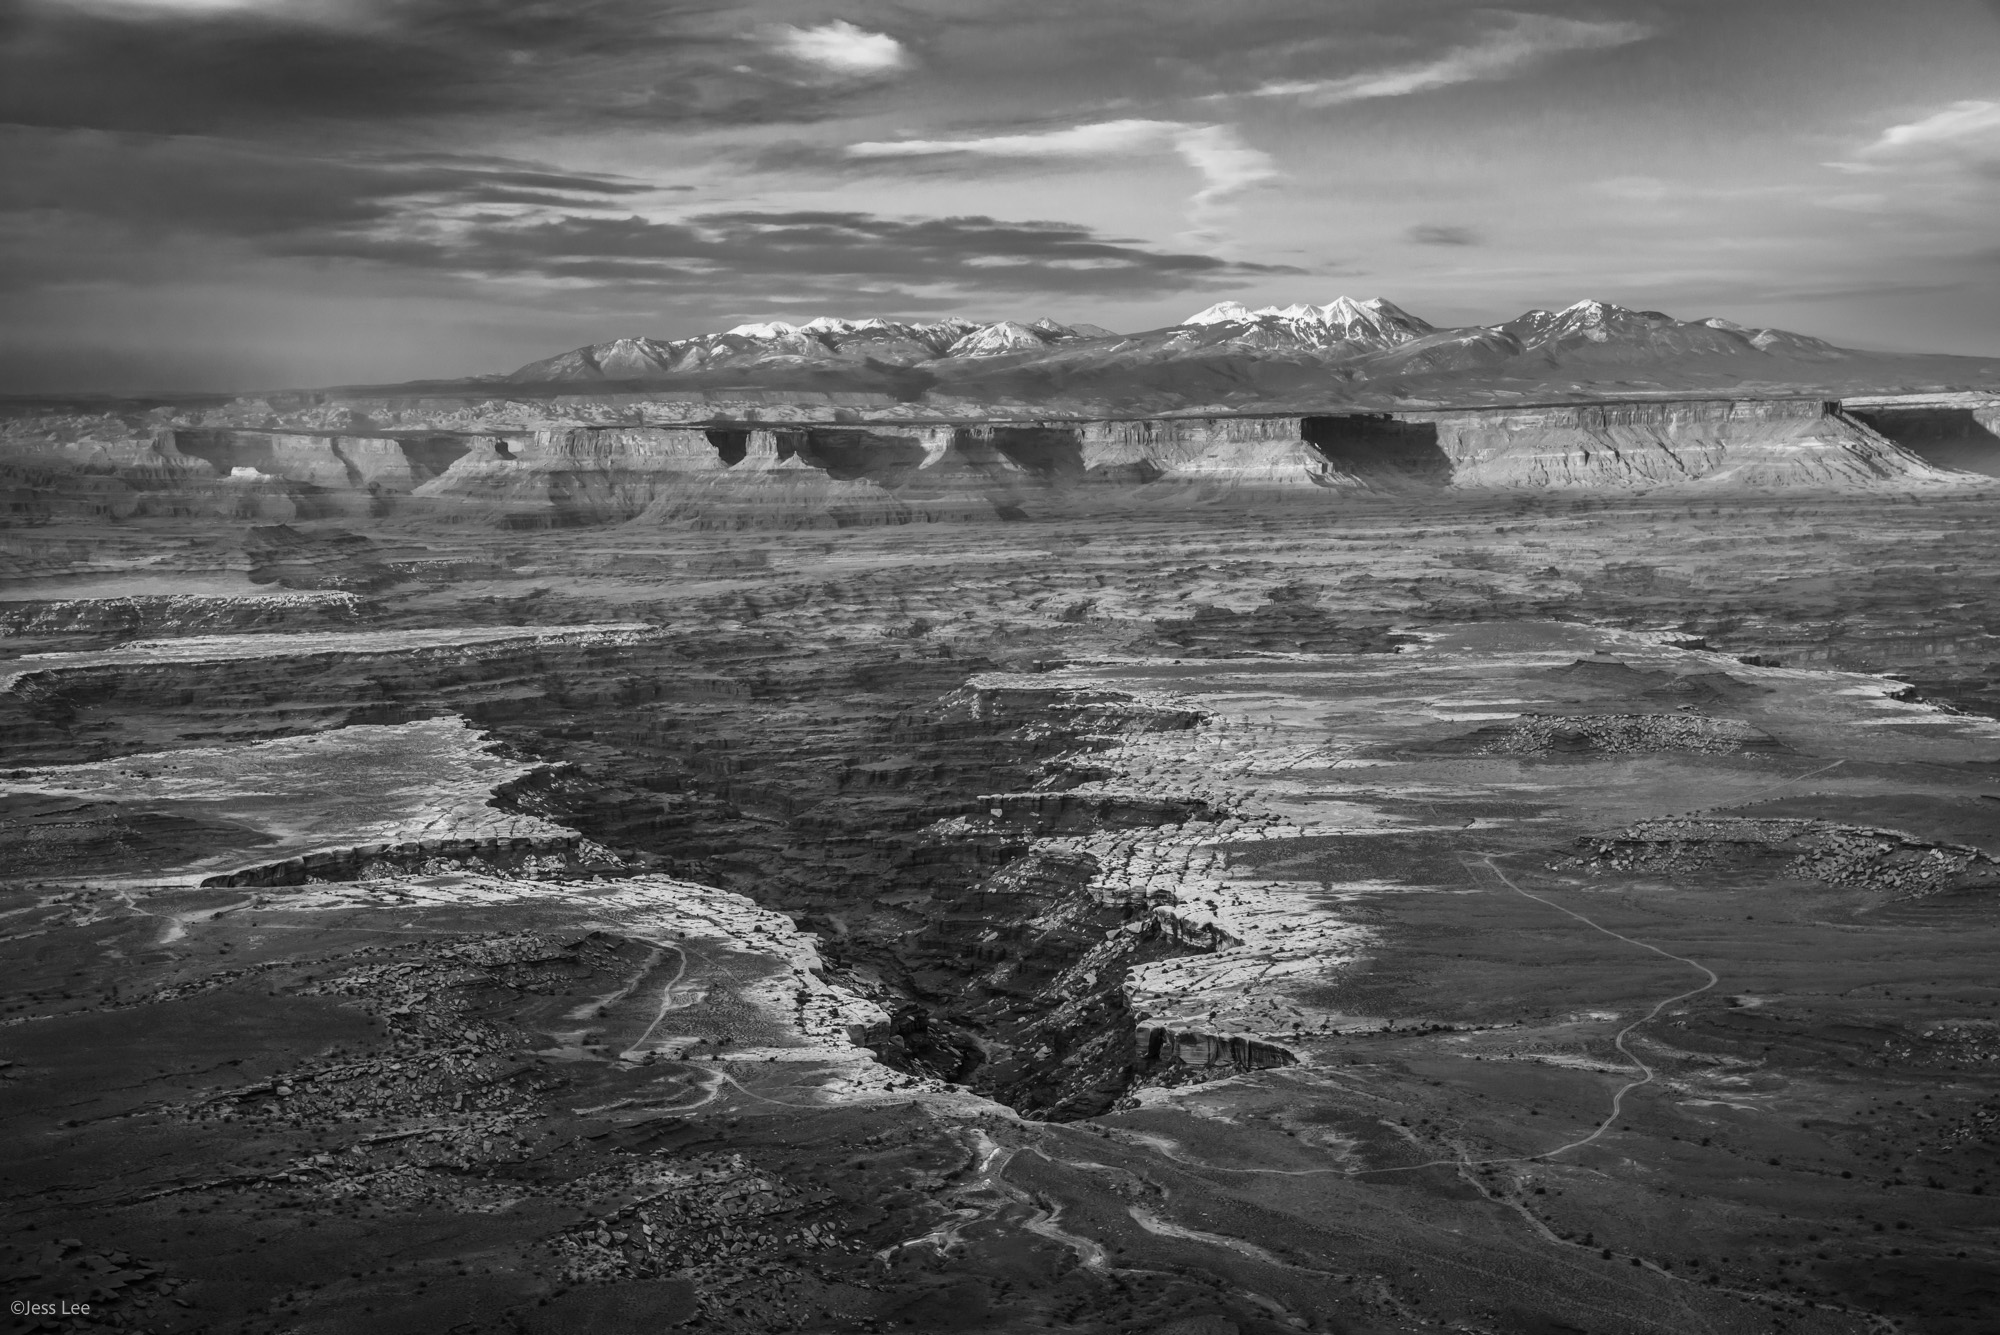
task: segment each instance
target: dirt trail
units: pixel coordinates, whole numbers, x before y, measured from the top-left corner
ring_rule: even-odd
[[[1521,888],[1496,865],[1493,854],[1485,854],[1479,859],[1499,880],[1518,894],[1555,909],[1610,937],[1696,969],[1707,978],[1703,984],[1658,1001],[1644,1016],[1623,1027],[1613,1039],[1614,1047],[1643,1074],[1641,1078],[1623,1085],[1614,1093],[1610,1109],[1598,1126],[1588,1135],[1529,1158],[1546,1159],[1593,1143],[1605,1134],[1621,1114],[1625,1098],[1633,1090],[1652,1083],[1657,1073],[1629,1049],[1626,1040],[1634,1031],[1655,1019],[1669,1006],[1708,991],[1719,983],[1718,975],[1698,962],[1624,935],[1605,927],[1582,914]],[[1505,1160],[1487,1160],[1478,1162],[1509,1162]]]

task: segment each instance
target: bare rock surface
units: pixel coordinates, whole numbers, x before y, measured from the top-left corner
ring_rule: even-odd
[[[23,839],[29,850],[47,849],[34,863],[43,876],[63,870],[60,848],[89,837],[96,825],[139,811],[149,817],[227,823],[256,853],[247,865],[241,847],[208,852],[176,867],[163,858],[144,871],[144,883],[196,884],[253,868],[295,867],[298,876],[351,862],[461,852],[547,851],[576,843],[574,832],[532,816],[500,810],[489,801],[496,790],[535,768],[494,754],[490,740],[451,717],[393,725],[366,725],[243,745],[137,754],[117,760],[14,771],[0,781],[0,805],[30,796],[64,800],[62,824],[44,816]]]
[[[237,663],[262,659],[291,660],[341,656],[372,656],[447,651],[524,640],[603,644],[648,633],[651,628],[635,622],[604,626],[475,628],[378,632],[323,632],[289,635],[195,636],[159,641],[140,641],[97,652],[33,654],[17,659],[15,671],[0,679],[0,691],[48,687],[71,675],[161,664]]]

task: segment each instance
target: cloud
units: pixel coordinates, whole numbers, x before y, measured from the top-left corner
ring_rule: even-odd
[[[1672,198],[1676,193],[1686,191],[1685,183],[1671,183],[1659,177],[1641,174],[1633,174],[1600,179],[1589,186],[1592,191],[1613,199],[1641,203],[1658,203]]]
[[[666,298],[712,298],[731,307],[765,308],[777,293],[804,293],[845,306],[863,297],[909,308],[988,292],[1166,294],[1292,270],[1180,252],[1058,221],[1006,221],[987,216],[887,217],[856,211],[675,210],[673,185],[486,155],[432,154],[309,156],[219,139],[17,129],[0,131],[0,269],[15,292],[80,280],[138,285],[182,281],[196,261],[218,275],[287,263],[314,271],[354,264],[381,275],[400,273],[429,290],[451,283],[500,299],[539,292],[562,305],[644,290]]]
[[[1295,98],[1309,106],[1331,106],[1365,100],[1406,96],[1465,83],[1501,80],[1516,75],[1553,56],[1576,51],[1615,48],[1652,37],[1654,29],[1643,23],[1619,20],[1584,20],[1539,14],[1510,12],[1490,31],[1431,60],[1327,79],[1270,81],[1250,91],[1253,96]]]
[[[769,29],[746,25],[740,11],[714,4],[660,4],[655,0],[566,0],[563,4],[473,0],[263,0],[205,6],[131,0],[0,0],[0,123],[271,137],[297,128],[394,123],[402,134],[445,117],[475,122],[483,134],[513,126],[570,128],[649,123],[758,124],[823,120],[846,98],[871,89],[900,45],[885,36],[836,23],[782,31],[796,49],[774,55]]]
[[[1480,239],[1477,233],[1467,227],[1440,225],[1419,225],[1410,228],[1406,235],[1411,242],[1421,245],[1440,246],[1470,246],[1479,244]]]
[[[810,28],[782,25],[774,31],[774,46],[779,52],[795,60],[846,77],[866,77],[882,75],[906,68],[911,64],[910,54],[901,42],[886,33],[872,32],[841,19]]]
[[[359,5],[348,0],[59,0],[69,8],[113,14],[154,12],[187,17],[200,17],[241,12],[262,13],[282,20],[314,22],[355,22],[363,19]]]
[[[1891,160],[1933,157],[2000,156],[2000,102],[1967,100],[1955,103],[1919,120],[1886,128],[1877,140],[1859,151],[1861,159]]]
[[[374,233],[302,234],[290,252],[444,270],[487,278],[518,277],[584,283],[651,284],[682,293],[728,295],[751,307],[768,303],[773,285],[838,300],[858,287],[886,284],[953,292],[1152,293],[1187,291],[1293,269],[1150,249],[1134,241],[1102,237],[1086,226],[1048,221],[1010,222],[987,217],[887,218],[859,211],[728,211],[672,219],[563,216],[534,221],[484,219],[444,234],[399,236]]]
[[[1276,179],[1280,174],[1272,157],[1245,144],[1233,127],[1221,125],[1196,125],[1183,127],[1173,136],[1175,150],[1204,177],[1205,185],[1190,198],[1191,214],[1198,225],[1211,220],[1222,205],[1240,192]]]
[[[1143,151],[1171,141],[1174,132],[1187,128],[1178,122],[1138,119],[1072,125],[1056,130],[955,139],[913,139],[859,142],[844,150],[852,158],[893,158],[962,155],[1040,159],[1088,159],[1120,152]]]
[[[160,238],[175,233],[251,238],[339,228],[385,225],[502,205],[526,205],[581,210],[684,188],[606,174],[568,171],[541,163],[492,155],[434,153],[309,155],[202,137],[140,137],[87,130],[49,131],[0,129],[0,215],[19,228],[39,220],[59,227],[89,222],[129,227],[140,237]]]
[[[2000,102],[1964,99],[1910,121],[1889,126],[1844,159],[1823,164],[1852,178],[1867,188],[1827,193],[1816,201],[1829,208],[1925,220],[1926,228],[1948,225],[1990,235],[1996,187],[2000,187]]]
[[[1125,119],[1074,125],[1052,130],[951,139],[911,139],[855,143],[844,150],[847,158],[866,161],[909,159],[949,160],[992,159],[1093,161],[1146,152],[1173,151],[1202,177],[1203,184],[1190,198],[1190,217],[1199,229],[1212,229],[1226,203],[1245,190],[1277,179],[1281,174],[1271,156],[1245,143],[1233,126],[1146,119]],[[1215,239],[1212,231],[1202,230],[1201,239]]]

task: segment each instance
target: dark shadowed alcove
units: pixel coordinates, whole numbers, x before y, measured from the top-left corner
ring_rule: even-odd
[[[1921,408],[1874,408],[1848,411],[1852,417],[1936,467],[2000,477],[2000,435],[1976,417],[1971,409],[1925,407]]]
[[[747,456],[750,432],[745,429],[707,429],[705,435],[710,444],[715,447],[719,458],[725,467],[731,467],[740,462]]]
[[[1018,427],[996,426],[989,429],[989,438],[994,448],[1024,470],[1047,480],[1066,482],[1080,479],[1085,471],[1078,430],[1070,427]]]
[[[421,481],[439,476],[470,451],[471,445],[467,438],[455,435],[428,435],[417,437],[397,437],[398,442],[414,476]]]
[[[811,429],[778,433],[778,453],[780,460],[795,455],[807,464],[824,470],[834,481],[869,480],[888,488],[902,484],[922,463],[928,453],[920,441],[913,437],[890,436],[863,430]]]
[[[1305,417],[1301,425],[1302,438],[1338,469],[1370,483],[1440,487],[1449,485],[1454,470],[1450,459],[1439,444],[1436,423],[1402,421],[1382,413]]]

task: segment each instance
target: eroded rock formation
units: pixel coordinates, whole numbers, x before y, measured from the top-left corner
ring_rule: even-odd
[[[1477,409],[1090,418],[922,419],[780,422],[726,418],[658,421],[660,404],[498,402],[406,411],[397,433],[368,436],[267,426],[162,426],[157,419],[15,420],[5,443],[15,522],[196,516],[278,523],[388,517],[530,530],[637,521],[709,528],[813,528],[944,520],[990,520],[1129,509],[1174,509],[1244,494],[1325,507],[1344,495],[1452,491],[1657,488],[1863,490],[1981,487],[2000,465],[2000,450],[1974,408],[1846,411],[1836,402],[1805,398],[1634,401]]]

